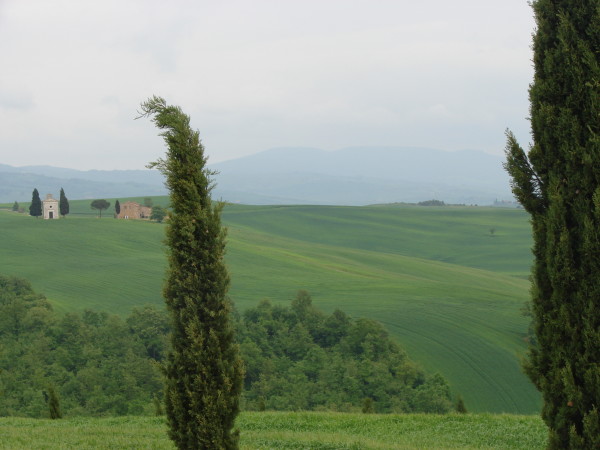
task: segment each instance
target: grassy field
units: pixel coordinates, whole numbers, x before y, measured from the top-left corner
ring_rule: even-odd
[[[372,317],[383,322],[410,354],[430,372],[440,371],[450,382],[454,392],[462,394],[470,411],[537,413],[540,403],[538,394],[520,370],[518,359],[525,349],[524,336],[528,321],[518,311],[528,297],[528,273],[531,262],[529,225],[524,211],[494,208],[362,207],[290,206],[274,207],[229,205],[222,216],[229,229],[227,262],[232,276],[231,296],[241,311],[266,297],[275,302],[288,302],[300,288],[311,292],[315,305],[329,312],[338,307],[354,316]],[[63,221],[45,221],[9,212],[1,212],[0,273],[16,275],[29,279],[37,290],[46,294],[59,310],[94,308],[126,315],[133,306],[149,303],[163,305],[160,293],[164,272],[163,225],[140,221],[119,221],[111,218],[95,219],[87,201],[71,202],[71,215]],[[154,198],[154,204],[166,204],[166,199]]]
[[[409,449],[425,448],[446,449],[454,448],[467,449],[525,449],[529,450],[545,448],[547,431],[540,418],[533,416],[501,415],[367,415],[332,413],[264,413],[242,413],[237,422],[241,432],[240,448],[245,449]],[[163,418],[143,417],[120,417],[99,419],[83,418],[65,419],[58,421],[15,418],[0,418],[0,448],[11,449],[87,449],[91,448],[166,449],[175,449],[166,433],[167,427]]]

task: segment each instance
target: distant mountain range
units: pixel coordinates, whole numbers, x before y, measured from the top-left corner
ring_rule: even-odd
[[[502,167],[502,158],[477,151],[448,152],[434,149],[398,147],[355,147],[332,151],[327,151],[311,148],[277,148],[253,155],[211,165],[211,169],[217,170],[214,197],[231,202],[254,204],[312,204],[361,205],[378,203],[413,202],[436,199],[451,203],[488,205],[497,200],[512,200],[508,176]],[[33,188],[37,188],[42,196],[49,192],[57,195],[62,186],[70,199],[129,197],[166,194],[162,176],[158,171],[144,170],[83,171],[45,166],[14,167],[0,164],[0,202],[30,201]]]
[[[61,186],[69,199],[76,199],[110,198],[114,197],[164,195],[168,191],[164,188],[162,175],[156,171],[144,170],[83,171],[47,166],[34,166],[16,167],[0,164],[0,202],[25,201],[30,201],[33,189],[37,188],[42,198],[47,193],[53,193],[57,199]]]

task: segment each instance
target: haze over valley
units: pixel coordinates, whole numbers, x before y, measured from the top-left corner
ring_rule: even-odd
[[[451,152],[433,149],[401,147],[371,147],[347,148],[335,151],[326,151],[313,148],[279,148],[215,164],[209,164],[210,168],[218,171],[213,197],[234,203],[251,204],[307,204],[362,205],[401,202],[413,203],[434,199],[454,204],[492,205],[496,200],[512,200],[507,174],[502,167],[503,159],[499,156],[472,150]],[[0,164],[0,202],[29,201],[33,187],[37,187],[41,194],[56,192],[62,187],[72,199],[156,195],[166,195],[162,174],[154,170],[121,170],[83,171],[46,166],[14,167]]]

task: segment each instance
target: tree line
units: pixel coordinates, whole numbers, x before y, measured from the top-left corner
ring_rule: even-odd
[[[60,407],[65,415],[104,415],[147,414],[152,411],[151,397],[162,394],[162,378],[156,363],[164,357],[165,339],[168,328],[163,314],[148,308],[135,308],[125,320],[107,313],[88,310],[78,313],[57,314],[43,295],[35,293],[28,282],[17,278],[0,276],[0,416],[46,417],[49,413],[44,393],[55,390],[60,400]]]
[[[245,363],[244,396],[245,406],[249,409],[358,411],[364,407],[380,413],[399,412],[448,413],[452,408],[450,390],[446,380],[439,374],[428,376],[407,355],[380,323],[366,318],[353,319],[339,309],[327,315],[315,307],[307,291],[300,291],[289,307],[274,305],[265,299],[255,308],[246,310],[236,322],[242,357]]]
[[[137,307],[125,318],[103,312],[88,310],[78,313],[57,314],[43,295],[35,293],[28,282],[19,278],[0,276],[0,416],[49,417],[51,392],[59,399],[61,413],[68,416],[150,415],[163,412],[164,378],[162,372],[170,347],[168,338],[171,327],[166,311],[149,306]],[[301,291],[288,307],[273,305],[267,300],[241,314],[234,313],[234,326],[245,370],[241,407],[248,410],[316,410],[361,411],[367,402],[375,412],[415,412],[446,413],[453,408],[448,384],[440,375],[428,376],[412,361],[379,323],[366,319],[353,319],[341,311],[325,314],[314,306],[308,293]]]

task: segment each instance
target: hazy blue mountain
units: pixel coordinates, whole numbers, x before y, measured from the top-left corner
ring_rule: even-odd
[[[93,181],[97,181],[103,183],[132,183],[154,185],[163,183],[163,177],[157,170],[95,170],[83,171],[72,169],[49,166],[32,166],[16,167],[0,164],[0,172],[21,173],[35,174],[58,179],[73,179]]]
[[[276,148],[254,155],[211,165],[218,171],[216,195],[233,202],[254,203],[249,197],[259,196],[263,199],[260,203],[300,203],[354,205],[394,202],[416,202],[435,198],[450,203],[481,204],[491,204],[497,199],[512,199],[508,176],[502,166],[502,158],[477,151],[448,152],[434,149],[393,147],[355,147],[330,152],[312,148]]]
[[[503,169],[500,157],[476,151],[447,152],[433,149],[394,147],[354,147],[331,152],[312,148],[276,148],[253,155],[211,165],[212,169],[219,171],[214,196],[227,201],[252,204],[324,204],[357,205],[396,202],[416,202],[431,199],[439,199],[448,203],[491,204],[497,199],[512,199],[508,177]],[[62,186],[70,199],[105,198],[166,194],[162,175],[157,171],[145,170],[83,171],[45,166],[12,167],[0,164],[0,202],[29,201],[33,188],[37,187],[41,195],[58,192]]]
[[[502,167],[502,158],[478,151],[468,150],[452,152],[424,148],[404,147],[353,147],[334,151],[326,151],[310,148],[277,148],[253,155],[212,165],[216,169],[226,173],[312,173],[333,176],[374,178],[378,179],[459,184],[472,185],[488,184],[492,186],[508,182],[508,177]]]
[[[126,181],[130,179],[137,179],[136,176],[120,178],[121,181],[111,181],[119,178],[115,171],[107,171],[106,178],[96,181],[92,179],[76,178],[62,178],[55,176],[49,176],[28,172],[22,172],[18,170],[6,171],[6,166],[0,164],[0,202],[6,203],[15,201],[24,202],[30,201],[33,189],[37,188],[42,198],[48,193],[52,193],[57,199],[62,186],[69,199],[84,199],[155,195],[165,195],[167,191],[162,182],[162,177],[156,180],[154,174],[145,182]],[[51,168],[57,171],[48,170],[47,173],[53,173],[60,174],[61,170],[70,171],[70,169]],[[82,174],[86,172],[74,171]]]

